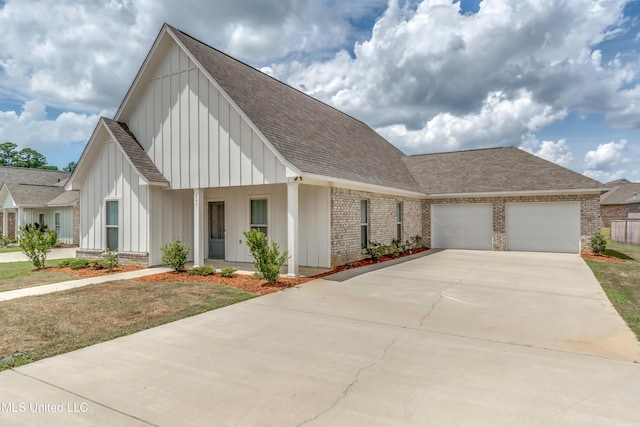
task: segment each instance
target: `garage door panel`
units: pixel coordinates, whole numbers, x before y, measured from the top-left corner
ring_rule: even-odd
[[[491,204],[470,204],[466,205],[431,205],[431,247],[436,248],[465,249],[473,249],[492,250],[493,208]]]
[[[561,252],[566,253],[578,253],[580,249],[580,202],[556,202],[552,203],[506,203],[506,230],[507,250],[516,251]]]

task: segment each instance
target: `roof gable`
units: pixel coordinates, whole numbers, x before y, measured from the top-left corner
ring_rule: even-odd
[[[424,193],[432,195],[539,191],[544,192],[555,191],[562,192],[566,191],[589,190],[597,191],[604,188],[603,184],[590,178],[514,147],[496,148],[410,156],[404,159]]]
[[[0,166],[0,186],[4,182],[25,184],[48,185],[64,185],[71,175],[70,172],[42,169],[24,168],[18,167]]]
[[[16,206],[24,207],[47,206],[49,202],[53,200],[65,192],[64,188],[59,186],[22,184],[9,183],[5,183],[3,188],[6,188],[8,195],[12,198],[13,202]]]
[[[209,46],[174,28],[167,26],[177,39],[210,76],[239,107],[281,155],[290,163],[304,173],[411,191],[418,191],[418,186],[402,160],[404,154],[365,124]]]

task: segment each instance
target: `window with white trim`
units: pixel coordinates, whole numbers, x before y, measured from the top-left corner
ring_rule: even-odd
[[[117,251],[118,249],[118,242],[119,220],[118,201],[106,201],[106,249]]]
[[[396,205],[396,220],[397,236],[396,238],[399,243],[403,242],[402,241],[402,237],[403,217],[403,203],[399,201]]]
[[[369,243],[369,200],[361,200],[360,207],[360,212],[361,244],[361,248],[363,249],[367,247]]]
[[[268,199],[264,198],[259,199],[250,199],[250,229],[256,229],[268,236]]]
[[[59,239],[61,232],[61,213],[59,212],[55,212],[54,215],[54,225],[55,231]]]

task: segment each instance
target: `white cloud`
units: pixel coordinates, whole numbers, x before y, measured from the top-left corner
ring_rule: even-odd
[[[541,142],[536,139],[534,135],[529,134],[524,137],[520,148],[528,152],[563,166],[567,166],[572,161],[574,157],[565,139],[561,139],[557,141],[550,141],[546,140]]]
[[[627,144],[627,140],[621,140],[618,142],[609,142],[604,144],[600,144],[595,150],[588,151],[585,155],[584,166],[586,170],[597,171],[608,171],[621,165],[625,161],[624,151]]]
[[[69,112],[64,112],[54,119],[48,119],[44,105],[37,101],[29,101],[24,104],[22,112],[18,114],[14,111],[0,111],[0,135],[2,135],[2,141],[9,141],[17,144],[19,148],[30,147],[44,153],[51,150],[64,150],[65,146],[74,141],[87,141],[98,122],[99,115],[80,114]]]

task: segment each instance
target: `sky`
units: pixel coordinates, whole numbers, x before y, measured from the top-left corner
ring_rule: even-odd
[[[406,154],[427,153],[513,145],[603,182],[623,178],[640,181],[640,0],[257,0],[32,0],[0,0],[0,142],[9,141],[41,151],[50,163],[61,168],[78,159],[100,116],[114,115],[161,28],[165,22],[365,122]]]

